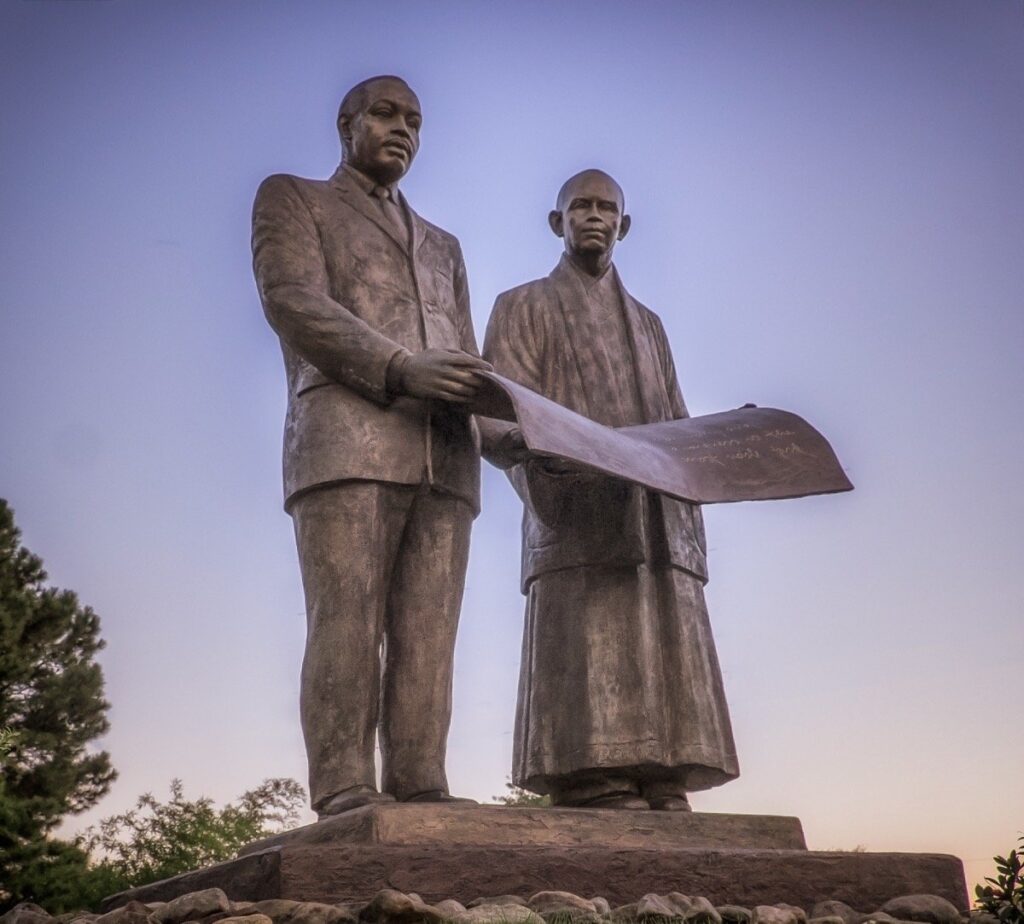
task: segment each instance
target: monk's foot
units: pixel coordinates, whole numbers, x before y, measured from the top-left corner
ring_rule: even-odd
[[[599,795],[591,798],[579,800],[570,800],[559,803],[559,807],[574,808],[599,808],[629,810],[646,810],[650,808],[647,802],[634,793],[624,792],[616,792]]]
[[[405,798],[402,801],[406,803],[442,803],[449,804],[453,803],[470,804],[477,804],[474,799],[463,797],[457,797],[439,789],[422,792]]]
[[[317,810],[318,821],[363,806],[373,804],[395,802],[394,796],[386,793],[381,793],[371,786],[367,785],[358,785],[342,791],[336,794],[324,802]]]
[[[685,794],[675,794],[648,798],[647,801],[651,810],[686,812],[691,812],[692,808]]]

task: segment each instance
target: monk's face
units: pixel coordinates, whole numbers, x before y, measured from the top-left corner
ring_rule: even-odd
[[[364,89],[359,109],[351,118],[342,121],[340,128],[346,141],[352,166],[382,184],[394,183],[407,172],[418,150],[422,117],[418,98],[403,82],[389,79],[381,79],[370,84]]]
[[[621,189],[611,177],[596,171],[589,171],[572,178],[563,189],[556,208],[548,218],[554,233],[564,239],[566,253],[581,257],[609,257],[617,241],[624,237],[629,227],[629,217],[624,214],[624,199]]]

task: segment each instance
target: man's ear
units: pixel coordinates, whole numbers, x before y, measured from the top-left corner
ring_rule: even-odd
[[[617,237],[619,241],[623,240],[627,234],[631,226],[631,216],[627,214],[622,217]]]
[[[351,141],[351,116],[347,115],[343,115],[338,117],[337,125],[337,129],[344,148],[348,151]]]
[[[564,237],[564,226],[562,212],[556,209],[551,211],[548,216],[548,222],[551,229],[556,236],[560,238]]]

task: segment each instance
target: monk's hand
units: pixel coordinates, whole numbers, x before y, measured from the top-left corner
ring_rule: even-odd
[[[545,474],[557,476],[584,476],[593,477],[593,473],[589,470],[568,460],[554,456],[548,456],[538,459],[538,465]]]
[[[521,431],[518,427],[511,427],[503,433],[491,451],[490,461],[503,470],[525,462],[531,455]]]
[[[402,394],[425,399],[435,399],[462,404],[469,402],[475,395],[481,383],[478,373],[492,370],[491,365],[478,357],[458,350],[442,349],[429,349],[407,355],[398,371],[399,389]]]

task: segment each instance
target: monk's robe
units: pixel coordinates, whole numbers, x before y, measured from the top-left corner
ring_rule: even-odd
[[[607,476],[567,471],[538,458],[507,470],[523,504],[522,588],[527,600],[514,745],[513,783],[536,792],[557,794],[595,775],[626,777],[642,788],[653,783],[671,790],[697,791],[725,783],[739,773],[720,670],[702,589],[707,579],[705,538],[700,508]],[[498,297],[485,337],[484,356],[499,373],[595,421],[614,428],[687,417],[667,340],[659,318],[627,294],[613,266],[597,280],[580,271],[565,256],[549,276],[516,288]]]

